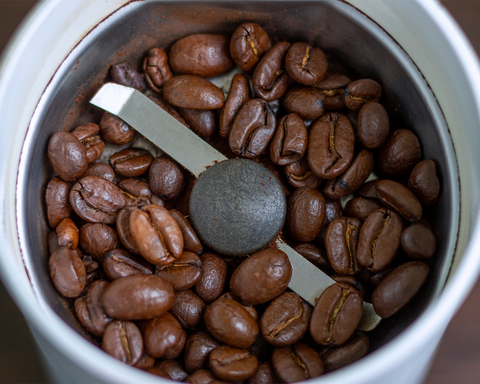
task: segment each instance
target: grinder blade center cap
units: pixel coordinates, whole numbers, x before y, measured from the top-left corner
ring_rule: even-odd
[[[282,186],[274,174],[261,165],[253,161],[245,159],[232,159],[215,164],[200,175],[193,188],[190,199],[190,217],[197,233],[209,247],[222,254],[230,256],[237,256],[250,254],[264,247],[276,237],[282,228],[286,215],[286,199]]]

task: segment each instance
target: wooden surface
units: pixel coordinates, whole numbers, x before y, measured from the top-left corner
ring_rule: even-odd
[[[427,384],[460,383],[480,383],[480,282],[476,286],[463,306],[448,327],[426,380]],[[0,383],[45,383],[47,380],[40,364],[35,346],[24,319],[0,283]],[[480,0],[448,0],[442,2],[455,18],[466,33],[477,51],[480,52]],[[25,0],[14,0],[10,1],[0,0],[0,51],[2,50],[12,32],[35,1]]]

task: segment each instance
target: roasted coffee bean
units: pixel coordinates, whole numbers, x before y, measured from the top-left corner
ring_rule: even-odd
[[[143,354],[141,358],[133,365],[135,368],[144,369],[153,367],[155,364],[155,359],[152,357],[145,354]]]
[[[54,230],[50,232],[47,240],[48,244],[48,249],[51,255],[54,251],[60,247],[59,240],[57,235],[56,230]],[[79,257],[82,257],[82,253],[79,247],[72,249],[72,250],[77,253]]]
[[[276,124],[276,119],[267,102],[261,99],[253,99],[248,101],[242,106],[235,119],[233,125],[229,138],[229,144],[232,151],[237,155],[248,158],[255,158],[262,154],[268,145],[275,132]]]
[[[174,218],[181,229],[184,240],[184,250],[187,251],[192,252],[198,255],[203,252],[203,247],[194,230],[188,221],[185,216],[175,209],[171,209],[170,212]]]
[[[189,289],[187,289],[182,291],[176,292],[173,306],[170,312],[173,315],[183,328],[192,329],[196,329],[203,321],[203,317],[206,307],[205,302]]]
[[[146,86],[144,75],[139,73],[133,69],[126,63],[121,63],[123,64],[112,65],[111,70],[112,78],[114,82],[125,86],[134,88],[141,92],[145,91],[147,87]]]
[[[253,305],[242,305],[247,311],[254,319],[257,323],[259,322],[259,318],[258,313]],[[218,297],[220,298],[219,299],[227,298],[230,299],[237,301],[238,297],[237,299],[231,292],[227,292]],[[250,346],[249,350],[251,348]]]
[[[74,305],[76,314],[82,325],[90,332],[96,336],[100,337],[104,334],[105,329],[112,319],[106,315],[100,302],[100,297],[104,289],[109,283],[105,280],[97,280],[88,286],[85,296],[77,298]]]
[[[49,267],[50,275],[54,284],[57,289],[63,296],[71,298],[78,297],[83,291],[86,285],[86,269],[81,259],[76,251],[72,250],[66,246],[59,246],[51,255],[49,261]]]
[[[329,349],[329,350],[321,355],[324,362],[325,372],[331,372],[340,369],[361,359],[368,353],[369,346],[370,344],[368,336],[361,334],[353,337],[341,347]]]
[[[124,208],[118,213],[116,221],[116,227],[119,239],[125,247],[129,251],[135,254],[139,254],[139,251],[130,230],[130,217],[131,213],[134,208]]]
[[[302,381],[323,375],[324,370],[324,366],[319,354],[314,350],[301,342],[295,343],[295,345],[283,348],[276,348],[273,353],[272,358],[273,367],[278,378],[284,383],[293,383]]]
[[[98,263],[90,256],[87,255],[82,257],[82,260],[85,266],[87,274],[93,272],[98,269]]]
[[[153,156],[146,150],[138,148],[126,148],[116,153],[110,157],[109,161],[116,174],[126,177],[135,177],[140,176],[146,172],[153,160]]]
[[[220,379],[230,382],[233,382],[245,380],[252,376],[257,371],[258,365],[258,361],[256,357],[251,354],[248,350],[244,349],[233,348],[229,346],[219,346],[210,353],[209,360],[210,367],[215,375]]]
[[[336,274],[330,276],[335,282],[343,288],[348,288],[353,291],[359,293],[362,299],[364,298],[365,294],[365,288],[360,279],[354,276],[350,275],[340,275]]]
[[[211,302],[217,299],[222,294],[227,278],[227,264],[223,258],[212,253],[206,253],[201,256],[202,268],[202,274],[200,279],[195,286],[195,291],[201,298],[207,302]]]
[[[164,85],[163,92],[163,96],[167,102],[177,107],[207,110],[221,108],[224,104],[225,99],[222,90],[207,80],[196,76],[187,75],[183,75],[172,78]]]
[[[129,321],[115,320],[108,324],[103,335],[102,349],[110,355],[123,362],[129,365],[134,365],[142,356],[144,347],[142,335],[136,325]]]
[[[288,113],[294,113],[304,120],[314,120],[323,114],[324,110],[324,97],[321,91],[312,87],[297,87],[288,91],[283,98],[283,105]]]
[[[61,179],[67,182],[71,182],[81,177],[87,169],[88,161],[85,147],[79,139],[71,133],[65,132],[57,132],[50,138],[48,146],[48,155],[50,163],[57,174]]]
[[[117,279],[110,283],[104,290],[101,296],[101,302],[105,311],[108,316],[118,319],[127,319],[136,320],[149,319],[162,316],[173,307],[174,295],[174,291],[171,284],[154,275],[148,275],[138,274]]]
[[[246,22],[239,26],[234,32],[230,41],[230,52],[235,63],[239,66],[241,70],[247,72],[254,68],[258,61],[271,46],[270,40],[267,34],[260,25],[252,22]]]
[[[158,367],[151,367],[143,369],[144,371],[154,375],[168,379],[171,379],[171,377],[162,369]]]
[[[126,208],[136,208],[145,205],[155,204],[160,206],[164,206],[163,200],[155,195],[150,191],[148,183],[144,181],[132,178],[126,178],[118,181],[118,186],[121,190],[125,197],[126,203]]]
[[[312,188],[303,187],[296,190],[289,198],[287,204],[287,210],[285,227],[293,240],[300,242],[311,242],[318,236],[322,228],[326,215],[325,204],[325,200],[323,196],[319,191]]]
[[[354,159],[345,172],[341,175],[329,180],[323,190],[323,194],[327,197],[333,199],[340,199],[353,192],[363,184],[373,170],[374,162],[374,157],[371,151],[363,148]]]
[[[259,337],[252,346],[248,348],[248,351],[253,355],[260,361],[262,361],[269,360],[273,351],[273,345],[269,344],[263,337]],[[257,322],[259,322],[258,316],[257,318]],[[251,308],[254,309],[253,305]]]
[[[325,197],[325,206],[326,214],[323,226],[319,234],[316,239],[316,242],[324,246],[325,240],[325,236],[326,230],[331,221],[342,216],[343,216],[343,209],[340,200],[333,200]]]
[[[103,261],[103,268],[108,278],[112,281],[122,277],[138,274],[150,275],[153,273],[152,268],[148,262],[142,257],[132,254],[125,250],[121,249],[113,249],[107,253]]]
[[[378,102],[382,95],[382,89],[381,85],[377,82],[373,80],[369,79],[360,79],[362,80],[357,80],[348,85],[348,86],[345,90],[343,98],[346,106],[350,109],[356,111],[360,109],[365,103],[372,101]]]
[[[135,135],[135,130],[132,128],[118,117],[109,113],[110,112],[105,112],[100,122],[100,129],[101,135],[104,140],[114,144],[121,145],[127,144],[132,140]]]
[[[347,288],[343,288],[337,284],[333,284],[322,293],[315,306],[310,321],[310,332],[315,341],[320,344],[326,346],[341,345],[345,343],[354,332],[362,316],[363,310],[363,302],[359,294]]]
[[[177,41],[172,47],[169,52],[169,62],[174,72],[180,75],[190,75],[202,77],[212,77],[220,75],[232,69],[234,65],[229,50],[229,40],[226,36],[210,34],[195,34],[183,38]]]
[[[189,128],[191,128],[190,127],[186,121],[182,118],[178,112],[174,107],[164,100],[157,97],[151,96],[147,97],[153,102],[163,109],[164,111],[168,113],[178,121]]]
[[[83,251],[96,259],[97,260],[102,262],[105,257],[106,253],[118,247],[119,244],[117,232],[109,226],[99,223],[93,224],[85,224],[80,229],[80,245]]]
[[[179,108],[178,110],[180,114],[185,120],[189,125],[192,130],[201,137],[205,139],[209,137],[217,131],[216,114],[213,110],[190,109],[184,108]]]
[[[389,180],[381,180],[376,185],[377,198],[385,205],[394,209],[399,213],[407,220],[412,222],[420,220],[422,216],[422,206],[417,198],[408,188],[397,182]]]
[[[158,276],[172,284],[175,291],[181,291],[189,288],[195,285],[200,280],[202,272],[202,264],[199,257],[192,252],[184,251],[181,256],[176,258],[172,263],[164,265],[157,265],[155,273]]]
[[[385,108],[380,104],[376,102],[368,102],[361,107],[358,116],[358,124],[357,133],[360,140],[365,147],[369,149],[373,149],[378,148],[385,143],[388,137],[390,128],[389,119]]]
[[[257,371],[253,376],[248,379],[248,384],[274,384],[280,382],[276,375],[274,371],[272,366],[266,362],[262,362],[264,363],[259,363]]]
[[[145,353],[155,358],[173,359],[177,357],[183,349],[186,339],[186,333],[175,318],[170,313],[166,313],[162,316],[148,320],[142,323],[140,327],[143,336],[145,347]]]
[[[287,292],[273,300],[267,308],[261,318],[260,323],[260,328],[262,335],[267,342],[277,347],[283,347],[294,344],[301,339],[308,329],[312,308],[305,302],[294,292]]]
[[[383,207],[383,205],[377,200],[370,199],[358,197],[356,197],[348,201],[345,208],[345,215],[351,217],[355,217],[361,221],[365,221],[370,214],[374,211]]]
[[[151,263],[157,265],[166,265],[172,263],[183,254],[183,236],[180,228],[175,220],[168,210],[163,207],[155,205],[149,205],[133,210],[130,216],[130,231],[133,238],[141,255]]]
[[[149,187],[152,192],[165,200],[171,200],[178,196],[182,191],[185,185],[184,176],[180,167],[172,160],[164,156],[162,156],[155,159],[150,166],[149,175]]]
[[[160,94],[162,88],[165,83],[173,77],[173,74],[169,66],[167,54],[165,53],[163,49],[155,48],[149,50],[148,55],[144,60],[143,65],[143,70],[145,73],[145,80],[149,87]]]
[[[68,199],[70,188],[69,184],[58,178],[52,178],[46,188],[45,198],[47,209],[47,216],[50,227],[55,228],[63,219],[72,217],[72,209]]]
[[[287,89],[293,82],[293,81],[285,70],[285,57],[290,47],[290,44],[286,42],[282,42],[275,45],[269,50],[259,62],[253,73],[252,82],[255,94],[267,101],[277,100],[284,95]]]
[[[100,130],[99,126],[96,124],[90,123],[78,127],[73,130],[72,133],[75,136],[80,140],[85,147],[87,159],[87,163],[92,163],[99,159],[102,154],[105,147],[105,144],[98,134]]]
[[[295,246],[294,249],[297,252],[312,263],[317,267],[321,269],[325,273],[329,274],[333,271],[329,263],[328,258],[326,254],[326,251],[310,243],[302,243]]]
[[[382,208],[372,212],[365,221],[361,228],[357,246],[357,259],[360,265],[364,266],[374,273],[384,270],[389,266],[397,254],[400,246],[400,239],[403,228],[403,224],[399,215],[393,211],[387,208]]]
[[[285,66],[288,73],[292,79],[303,85],[312,85],[323,79],[327,71],[328,64],[324,52],[318,48],[312,47],[307,43],[301,42],[297,42],[289,49],[285,59]]]
[[[241,304],[234,300],[226,298],[219,298],[207,307],[204,318],[205,324],[209,332],[219,341],[230,346],[241,348],[247,348],[252,345],[259,335],[259,328],[257,323],[254,319]]]
[[[310,167],[314,174],[323,179],[331,179],[345,172],[353,159],[354,151],[354,134],[352,126],[347,118],[343,115],[336,113],[326,113],[315,122],[309,132],[307,159]]]
[[[328,225],[325,236],[325,246],[329,262],[336,273],[344,275],[348,274],[352,275],[359,271],[356,254],[361,222],[357,219],[343,216],[334,220]]]
[[[211,371],[206,369],[201,369],[196,371],[189,376],[185,380],[186,383],[195,384],[207,384],[212,383],[216,380]]]
[[[189,375],[184,366],[178,360],[174,359],[166,360],[161,361],[154,366],[161,369],[173,380],[179,382],[183,382]]]
[[[238,74],[233,77],[228,96],[220,115],[219,124],[220,136],[224,138],[228,138],[233,125],[234,120],[239,110],[250,98],[250,89],[248,81],[245,75]]]
[[[410,175],[408,182],[408,188],[417,196],[423,207],[431,207],[438,199],[440,188],[440,183],[437,174],[435,163],[431,160],[423,160],[415,166]]]
[[[285,116],[278,122],[277,127],[270,146],[270,157],[274,164],[279,165],[287,165],[299,161],[305,154],[307,147],[307,129],[302,119],[297,114],[290,114]]]
[[[381,281],[374,291],[372,297],[372,303],[375,311],[381,318],[387,318],[391,316],[411,300],[418,291],[425,281],[429,272],[428,266],[422,262],[412,261],[403,264],[395,269]]]
[[[188,336],[185,346],[185,356],[184,358],[185,366],[189,372],[194,372],[203,368],[208,368],[208,358],[210,353],[221,344],[207,332],[198,332]]]
[[[234,296],[238,297],[241,303],[248,305],[255,305],[264,303],[273,299],[281,294],[287,287],[290,281],[293,271],[289,260],[286,254],[278,249],[274,248],[269,248],[255,253],[244,261],[234,272],[230,281],[230,288]]]
[[[429,226],[421,222],[416,222],[404,229],[401,236],[401,242],[402,248],[409,257],[413,259],[422,261],[430,258],[434,255],[436,247],[436,238]]]
[[[60,222],[56,228],[57,239],[60,246],[66,246],[71,249],[76,249],[78,244],[79,238],[79,232],[77,227],[73,221],[69,218],[65,218]]]
[[[346,107],[343,101],[343,94],[347,86],[351,83],[351,79],[345,75],[333,73],[334,74],[328,74],[320,81],[312,85],[314,87],[321,90],[324,96],[324,102],[325,110],[330,111],[340,111]]]
[[[318,177],[311,171],[307,161],[305,157],[296,162],[289,164],[284,167],[284,171],[289,184],[296,188],[307,187],[313,188],[315,189],[319,188],[322,182],[322,179]]]
[[[362,185],[355,193],[356,196],[359,197],[373,199],[377,199],[376,188],[377,183],[381,180],[380,179],[376,179],[367,182]]]
[[[112,168],[108,164],[104,163],[95,163],[90,165],[86,171],[83,176],[85,177],[88,176],[97,176],[101,177],[114,184],[116,184],[116,176]]]
[[[370,284],[374,287],[378,286],[381,281],[391,272],[392,272],[394,268],[395,267],[391,266],[390,267],[380,272],[376,273],[371,276],[369,280]]]
[[[398,129],[391,132],[387,140],[377,153],[375,161],[376,166],[376,170],[380,175],[389,176],[400,176],[408,174],[417,163],[421,160],[422,154],[421,146],[417,137],[412,131],[405,129]]]

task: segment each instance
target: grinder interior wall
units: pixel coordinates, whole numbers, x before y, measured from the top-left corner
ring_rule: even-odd
[[[379,341],[372,344],[374,349],[395,336],[413,321],[430,301],[437,290],[443,268],[449,268],[449,257],[446,250],[456,230],[456,223],[452,222],[451,190],[454,177],[447,169],[444,148],[452,143],[442,142],[436,130],[432,111],[426,109],[425,92],[430,92],[425,84],[414,84],[405,66],[395,60],[395,54],[402,50],[385,34],[382,39],[363,28],[373,22],[349,5],[339,1],[315,2],[247,2],[243,1],[205,2],[169,2],[147,1],[131,3],[100,24],[76,47],[58,70],[38,107],[26,137],[19,179],[17,202],[22,207],[19,227],[25,262],[34,288],[59,315],[76,329],[85,334],[72,312],[72,301],[65,299],[58,294],[51,283],[48,271],[48,251],[46,239],[49,231],[44,200],[45,187],[54,173],[46,155],[49,137],[55,132],[61,130],[71,130],[77,126],[89,122],[99,123],[101,112],[89,105],[88,101],[103,82],[109,79],[109,67],[114,63],[129,62],[139,68],[145,52],[154,47],[168,48],[179,38],[195,33],[217,33],[229,35],[244,21],[254,21],[262,25],[273,41],[305,41],[324,50],[331,62],[339,69],[350,68],[355,78],[371,78],[380,82],[388,101],[390,111],[395,113],[395,119],[391,119],[392,128],[406,127],[413,130],[421,140],[424,158],[434,160],[438,166],[442,189],[436,208],[426,212],[438,240],[435,264],[431,265],[431,275],[421,294],[395,317],[384,321],[376,332]]]

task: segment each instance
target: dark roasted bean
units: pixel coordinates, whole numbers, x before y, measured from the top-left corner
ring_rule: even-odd
[[[119,245],[118,236],[115,230],[108,226],[100,223],[93,224],[85,224],[80,229],[80,245],[83,251],[99,261],[103,261],[106,253],[114,249]]]
[[[325,206],[326,214],[323,226],[320,233],[317,237],[315,241],[324,246],[325,240],[325,234],[327,229],[330,222],[339,217],[343,216],[343,209],[340,200],[332,200],[328,198],[325,198]]]
[[[430,258],[434,255],[436,247],[436,238],[429,226],[421,222],[416,222],[404,229],[401,236],[401,244],[403,249],[408,256],[413,259],[423,261]]]
[[[194,372],[200,369],[204,368],[208,368],[208,359],[210,352],[220,345],[218,341],[206,332],[198,332],[191,335],[187,338],[185,349],[185,355],[184,359],[185,363],[185,366],[189,372]]]
[[[377,102],[381,98],[382,94],[382,88],[379,83],[373,80],[369,79],[360,79],[362,80],[357,80],[348,85],[348,86],[345,90],[343,98],[346,106],[350,109],[356,111],[360,109],[364,104],[368,102],[373,101]]]
[[[169,66],[167,54],[162,50],[164,49],[154,48],[149,50],[148,55],[144,60],[143,65],[143,69],[145,73],[145,80],[149,87],[160,94],[161,89],[165,83],[173,77],[173,74]]]
[[[277,127],[270,146],[270,157],[273,163],[277,165],[285,165],[299,161],[305,154],[307,147],[307,129],[302,119],[297,114],[290,114],[285,116],[278,122]]]
[[[355,193],[355,195],[359,197],[373,199],[377,199],[376,188],[377,183],[381,180],[380,179],[376,179],[367,182],[362,185]]]
[[[296,162],[292,163],[285,166],[284,169],[285,174],[290,185],[296,188],[307,187],[317,189],[322,184],[322,179],[318,177],[311,171],[307,161],[305,157]]]
[[[272,366],[266,362],[262,362],[264,363],[259,363],[257,371],[253,376],[248,379],[248,384],[274,384],[279,382],[278,378],[277,378]]]
[[[49,261],[49,267],[50,275],[55,286],[60,293],[65,297],[74,298],[79,296],[83,291],[86,285],[86,269],[81,259],[76,251],[70,249],[66,246],[59,246],[51,255]]]
[[[146,89],[146,85],[144,75],[139,73],[133,69],[126,63],[121,63],[123,64],[112,65],[111,70],[112,78],[114,82],[125,86],[134,88],[143,93]]]
[[[132,140],[135,135],[135,131],[127,124],[118,117],[109,113],[110,112],[105,112],[100,122],[100,129],[101,135],[104,140],[114,144],[121,145],[127,144]]]
[[[368,336],[363,335],[353,337],[346,343],[340,347],[330,349],[322,355],[326,372],[331,372],[337,370],[355,362],[364,357],[367,353],[370,345]]]
[[[168,379],[171,379],[171,377],[162,369],[158,367],[151,367],[143,369],[144,371],[154,375]]]
[[[139,330],[135,324],[129,321],[115,320],[108,324],[103,335],[102,349],[110,355],[123,362],[129,365],[133,365],[140,360],[143,354],[143,348],[144,348],[142,336]]]
[[[161,369],[162,369],[173,381],[183,382],[189,375],[184,366],[176,359],[171,359],[169,360],[165,360],[161,361],[154,366]]]
[[[70,182],[74,181],[82,176],[86,170],[88,164],[86,151],[85,147],[79,139],[71,133],[65,132],[56,132],[50,139],[48,145],[48,156],[51,164],[54,170],[63,181]]]
[[[358,116],[358,126],[357,133],[360,140],[365,147],[371,149],[377,148],[384,144],[388,137],[390,128],[389,119],[385,108],[380,104],[376,102],[369,102],[364,104],[360,110]]]
[[[145,173],[148,169],[154,157],[146,150],[137,148],[126,148],[116,153],[110,157],[109,161],[116,174],[126,177],[136,177]]]
[[[217,129],[216,116],[215,111],[211,110],[190,109],[184,108],[179,108],[178,110],[180,114],[185,120],[189,125],[192,130],[202,138],[207,138],[214,134]]]
[[[294,247],[294,250],[304,257],[312,263],[323,271],[323,272],[328,274],[332,272],[332,269],[329,263],[328,258],[326,254],[326,251],[321,248],[319,248],[313,244],[309,243],[301,243]]]
[[[239,26],[234,32],[230,41],[230,50],[232,57],[235,62],[243,71],[248,72],[254,67],[263,55],[271,46],[270,40],[267,34],[260,25],[252,22],[246,22]]]
[[[116,221],[116,227],[118,234],[118,236],[123,245],[127,248],[127,250],[135,254],[139,254],[139,251],[130,230],[130,216],[133,208],[124,208],[118,213]]]
[[[343,288],[348,288],[353,291],[359,293],[363,300],[365,294],[365,290],[364,286],[360,280],[360,279],[354,276],[350,275],[340,275],[336,274],[331,276],[330,276],[333,280]]]
[[[203,321],[203,317],[206,307],[205,302],[189,289],[187,289],[182,291],[176,292],[173,306],[170,312],[173,315],[183,328],[192,329],[197,329]]]
[[[206,369],[200,369],[191,374],[190,376],[185,379],[186,384],[187,383],[194,384],[207,384],[212,383],[215,381],[215,377],[214,377],[212,372]]]
[[[297,87],[288,91],[283,98],[283,105],[288,113],[295,113],[304,120],[314,120],[323,114],[324,110],[324,97],[321,91],[312,87]]]
[[[435,163],[431,160],[423,160],[415,166],[410,175],[408,182],[408,188],[417,196],[423,207],[430,207],[437,201],[440,190],[440,183],[437,174]]]
[[[364,222],[370,214],[374,211],[383,207],[383,206],[378,200],[356,197],[350,200],[349,200],[345,208],[345,215],[350,217],[354,217]]]
[[[135,208],[146,205],[155,204],[160,206],[164,206],[163,200],[152,193],[149,188],[149,184],[144,181],[132,178],[126,178],[118,181],[118,186],[121,190],[125,197],[126,203],[126,208]]]
[[[185,185],[183,173],[180,167],[172,160],[164,156],[162,156],[155,159],[150,166],[149,175],[149,187],[152,192],[165,200],[171,200],[178,196],[182,191]]]
[[[91,164],[86,171],[83,176],[85,177],[88,176],[97,176],[101,177],[114,184],[116,184],[116,176],[112,168],[108,164],[104,163],[94,163],[96,164]]]
[[[259,318],[258,313],[253,305],[242,305],[247,311],[254,319],[257,323],[259,322]],[[231,292],[227,292],[218,297],[220,298],[218,299],[226,298],[231,299],[237,301],[237,299]]]
[[[153,367],[155,364],[155,359],[152,357],[145,354],[143,354],[141,358],[133,365],[135,368],[144,369]]]
[[[172,263],[164,265],[157,265],[155,273],[158,276],[172,284],[175,291],[181,291],[189,288],[195,285],[200,280],[202,271],[202,264],[199,257],[192,252],[184,251],[181,256],[176,258]]]
[[[376,185],[377,198],[384,204],[394,209],[403,216],[406,220],[414,222],[420,220],[422,216],[422,206],[417,198],[408,188],[397,182],[389,180],[381,180]]]
[[[160,317],[157,317],[142,323],[140,327],[143,336],[145,347],[145,353],[155,358],[173,359],[177,357],[183,349],[186,339],[186,333],[175,318],[170,313],[166,313]]]
[[[187,251],[192,252],[198,255],[203,252],[203,247],[194,230],[188,221],[185,216],[175,209],[171,209],[170,212],[174,218],[177,222],[182,232],[184,240],[184,250]]]
[[[330,111],[340,111],[346,107],[343,101],[343,94],[347,86],[351,83],[351,79],[345,75],[339,74],[333,74],[328,74],[319,82],[313,84],[313,88],[314,87],[321,90],[324,96],[324,102],[325,110]]]
[[[87,255],[82,257],[82,260],[85,266],[87,274],[93,272],[98,269],[98,263],[90,256]]]
[[[240,109],[250,98],[250,90],[248,80],[245,76],[246,75],[238,74],[233,77],[228,96],[220,115],[219,125],[220,135],[221,137],[228,138],[232,128],[235,117]]]
[[[300,342],[295,344],[295,345],[283,348],[276,348],[273,353],[272,359],[273,367],[277,376],[281,382],[288,383],[295,383],[323,375],[324,369],[323,363],[319,355],[315,350]]]
[[[323,79],[327,71],[328,64],[324,52],[318,48],[312,47],[307,43],[301,42],[296,42],[289,50],[285,59],[285,66],[288,73],[292,79],[304,85],[312,85]]]
[[[245,380],[252,376],[257,371],[258,365],[258,361],[256,357],[251,354],[248,350],[244,349],[233,348],[229,346],[219,346],[210,353],[209,360],[210,367],[215,375],[222,380],[233,382]]]
[[[105,144],[98,134],[100,130],[99,126],[96,124],[90,123],[78,127],[73,130],[72,133],[75,136],[81,141],[85,148],[88,163],[92,163],[99,159],[103,152]]]
[[[153,273],[152,268],[148,262],[143,258],[139,256],[131,254],[127,251],[122,249],[113,249],[107,253],[103,261],[103,268],[107,276],[111,280],[115,280],[119,278],[137,274],[144,274],[149,275]]]
[[[204,300],[208,302],[211,302],[215,300],[222,294],[227,278],[227,265],[224,259],[221,257],[211,253],[206,253],[201,256],[202,268],[202,274],[200,279],[195,286],[196,293]]]
[[[50,227],[55,228],[63,219],[71,217],[72,213],[72,209],[69,202],[69,192],[70,188],[69,184],[58,178],[52,178],[46,188],[45,198],[46,202],[48,220]]]

